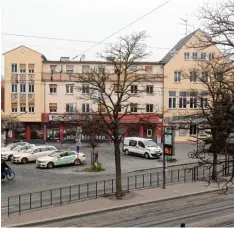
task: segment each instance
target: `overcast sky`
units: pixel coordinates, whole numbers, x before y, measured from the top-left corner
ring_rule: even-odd
[[[2,10],[1,33],[19,34],[33,36],[53,37],[57,38],[90,41],[100,41],[168,0],[84,0],[9,0],[1,0]],[[200,21],[196,18],[196,14],[205,1],[203,0],[171,0],[169,3],[109,39],[105,42],[114,42],[118,36],[129,34],[134,31],[146,30],[148,34],[147,45],[151,47],[153,54],[148,60],[153,61],[159,61],[174,44],[185,35],[185,25],[180,25],[184,22],[179,18],[186,18],[186,13],[188,16],[188,31],[191,32],[200,27]],[[16,47],[22,45],[29,47],[45,55],[47,59],[54,60],[59,60],[61,56],[73,57],[86,50],[92,46],[92,43],[77,42],[19,37],[16,36],[2,35],[1,44],[2,44],[1,51],[3,53]],[[100,44],[86,53],[85,60],[95,60],[97,52],[103,51],[104,45]],[[212,0],[213,3],[220,0]]]

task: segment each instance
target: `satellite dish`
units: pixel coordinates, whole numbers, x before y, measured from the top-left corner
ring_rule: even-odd
[[[58,73],[60,73],[62,69],[61,65],[57,65],[55,68],[55,72]]]
[[[85,59],[85,54],[82,54],[80,60],[80,61],[84,61]]]

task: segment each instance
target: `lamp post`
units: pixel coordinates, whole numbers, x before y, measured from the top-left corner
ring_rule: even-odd
[[[79,153],[81,145],[81,138],[82,128],[80,127],[77,128],[76,137],[76,152]]]

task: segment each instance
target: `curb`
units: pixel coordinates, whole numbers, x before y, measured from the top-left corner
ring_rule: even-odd
[[[169,197],[155,200],[150,200],[139,203],[134,203],[116,207],[115,206],[103,209],[91,211],[86,212],[82,213],[73,214],[62,216],[58,218],[53,218],[42,220],[37,220],[32,222],[24,223],[9,225],[4,225],[2,226],[13,227],[18,227],[35,226],[42,225],[48,223],[63,221],[69,219],[79,218],[80,217],[93,215],[110,211],[115,211],[128,208],[131,207],[141,206],[157,202],[161,202],[169,200],[173,200],[183,198],[199,195],[204,194],[208,194],[212,192],[217,192],[221,190],[222,189],[212,189],[210,190],[197,192],[184,195],[177,196],[173,197]]]

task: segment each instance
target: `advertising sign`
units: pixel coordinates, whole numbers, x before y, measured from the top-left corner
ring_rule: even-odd
[[[175,154],[174,147],[174,135],[173,128],[165,127],[164,136],[164,151],[165,155],[172,156],[176,155]]]

